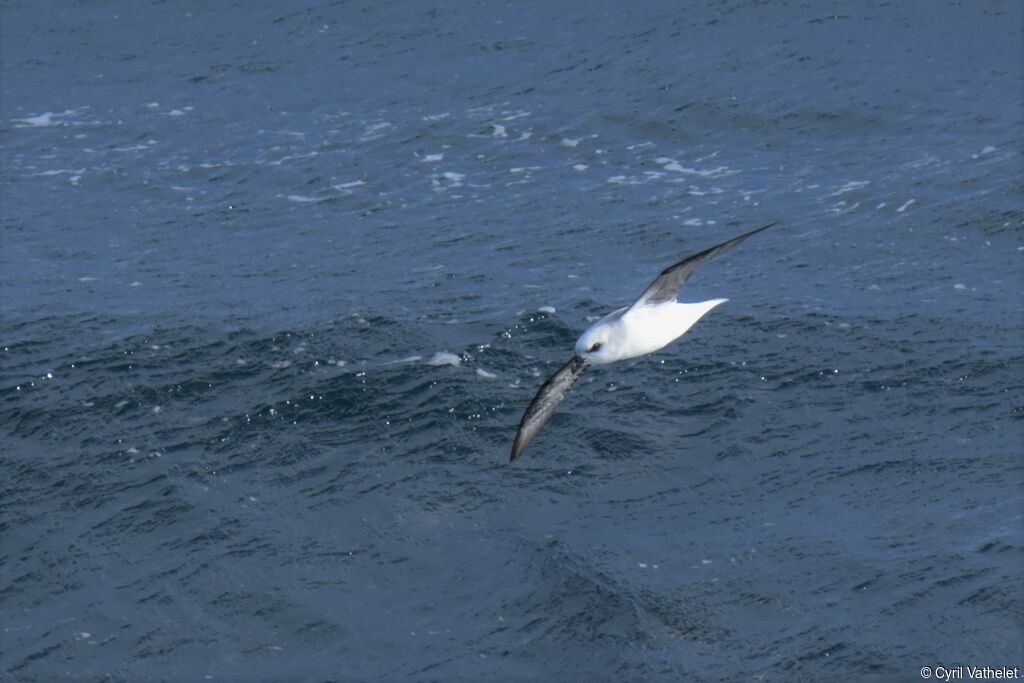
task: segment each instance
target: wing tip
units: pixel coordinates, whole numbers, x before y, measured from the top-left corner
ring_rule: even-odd
[[[532,436],[526,436],[524,439],[524,432],[521,426],[516,434],[510,455],[509,462],[510,464],[516,461],[524,452],[532,439]]]
[[[509,459],[510,464],[516,461],[523,453],[529,443],[530,439],[524,439],[522,426],[520,426],[513,443]]]

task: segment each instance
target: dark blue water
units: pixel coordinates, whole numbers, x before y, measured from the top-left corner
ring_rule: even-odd
[[[1019,2],[769,3],[736,0],[710,3],[392,3],[6,2],[0,5],[0,332],[0,624],[2,676],[15,681],[633,680],[718,681],[920,680],[921,666],[1024,666],[1024,246],[1022,12]],[[782,223],[700,270],[683,291],[688,300],[730,297],[678,343],[651,357],[590,371],[519,462],[506,464],[517,421],[541,381],[563,363],[589,321],[631,301],[664,265],[773,219]]]

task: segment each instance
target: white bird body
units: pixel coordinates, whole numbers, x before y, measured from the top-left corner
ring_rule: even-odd
[[[697,303],[682,303],[675,301],[680,289],[699,266],[755,234],[772,227],[774,223],[749,232],[693,255],[663,270],[633,304],[619,309],[600,319],[584,332],[576,342],[574,357],[542,385],[524,413],[514,441],[510,460],[515,461],[538,432],[550,419],[558,405],[590,364],[605,364],[649,354],[659,350],[685,334],[700,318],[728,299],[720,298]]]
[[[646,355],[659,350],[685,334],[698,320],[715,307],[729,300],[721,298],[697,303],[666,302],[655,304],[620,308],[596,322],[580,337],[575,346],[576,355],[594,364],[604,364]],[[600,345],[597,351],[588,351],[596,344]]]

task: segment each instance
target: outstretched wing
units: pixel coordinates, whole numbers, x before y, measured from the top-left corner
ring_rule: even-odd
[[[679,291],[695,270],[708,261],[752,236],[777,224],[772,223],[737,237],[689,257],[665,269],[632,305],[631,309],[641,306],[661,303],[675,300]]]
[[[588,366],[588,362],[579,356],[575,356],[543,384],[527,408],[521,420],[511,453],[510,462],[516,460],[538,432],[550,419],[554,413],[555,409]]]

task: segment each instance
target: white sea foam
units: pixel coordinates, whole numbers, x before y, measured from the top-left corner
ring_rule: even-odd
[[[447,365],[455,367],[459,366],[461,364],[461,360],[459,356],[450,352],[442,351],[434,354],[426,363],[431,366],[443,366]]]
[[[55,120],[66,118],[84,112],[86,108],[82,108],[72,109],[61,112],[45,112],[41,114],[24,118],[13,119],[14,123],[22,124],[15,127],[49,127],[74,125],[73,121]]]
[[[332,185],[332,188],[341,191],[349,191],[353,188],[362,186],[366,184],[364,180],[357,180],[349,182]]]
[[[267,165],[273,166],[280,165],[292,160],[310,158],[318,156],[319,152],[313,151],[308,153],[286,155],[274,161],[267,162]]]
[[[57,125],[63,125],[59,122],[54,122],[53,120],[54,112],[46,112],[36,116],[13,120],[31,127],[45,127]]]
[[[852,204],[847,204],[846,200],[840,200],[830,207],[829,211],[834,214],[840,214],[849,212],[859,207],[861,203],[859,201]]]
[[[384,131],[392,126],[391,123],[383,121],[365,125],[364,130],[359,139],[360,142],[366,142],[375,140],[381,138],[385,135]]]
[[[698,169],[684,166],[674,159],[666,157],[657,157],[654,162],[663,166],[664,171],[674,172],[689,175],[694,175],[707,178],[716,178],[738,174],[739,171],[731,169],[726,166],[720,166],[705,170]]]
[[[628,176],[624,175],[612,176],[605,181],[609,184],[625,185],[630,186],[643,184],[649,181],[649,177]]]
[[[449,171],[445,171],[432,179],[432,183],[434,191],[443,191],[452,188],[462,186],[462,182],[467,175]]]
[[[862,188],[870,184],[870,181],[849,181],[840,187],[829,196],[836,196]]]
[[[422,360],[422,356],[416,355],[412,355],[410,356],[391,361],[385,363],[385,365],[404,364],[416,362]]]

